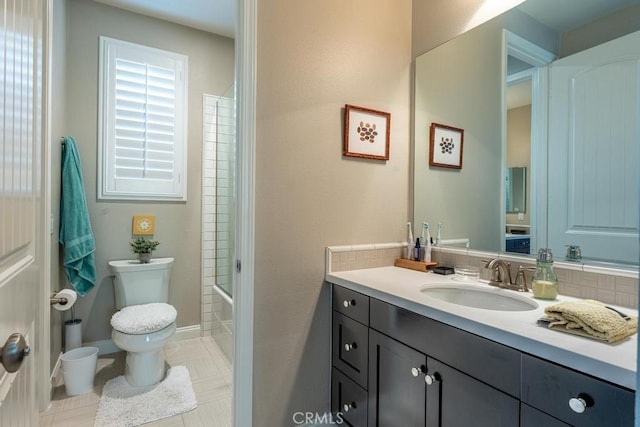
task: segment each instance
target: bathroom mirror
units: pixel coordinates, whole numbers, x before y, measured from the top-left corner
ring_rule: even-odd
[[[511,167],[507,169],[505,186],[506,190],[506,213],[522,213],[526,212],[526,167]]]
[[[636,0],[593,0],[582,2],[547,0],[528,0],[523,4],[424,54],[415,58],[414,111],[414,223],[442,223],[442,240],[469,240],[469,248],[495,252],[504,251],[507,218],[506,187],[507,156],[506,141],[506,70],[520,58],[507,56],[505,52],[505,29],[561,59],[589,48],[640,30],[640,19],[629,19],[629,15],[640,16],[640,3]],[[555,205],[546,194],[547,179],[551,182],[574,167],[568,162],[560,166],[557,161],[548,168],[547,157],[557,154],[535,145],[531,139],[531,163],[524,181],[534,186],[524,207],[531,218],[532,245],[531,253],[548,244],[549,229],[555,224],[546,225],[545,220],[554,221],[556,215],[547,215],[547,205]],[[429,125],[433,122],[464,129],[463,169],[455,170],[429,167]],[[628,259],[614,257],[605,261],[637,264],[637,237],[634,252]],[[637,217],[624,233],[637,236]],[[531,133],[544,131],[545,142],[548,128],[532,126]],[[565,247],[561,246],[553,251],[563,255]],[[603,177],[599,179],[604,188],[608,185]],[[572,21],[562,21],[563,17],[576,18]],[[589,11],[594,11],[595,15],[585,16]]]

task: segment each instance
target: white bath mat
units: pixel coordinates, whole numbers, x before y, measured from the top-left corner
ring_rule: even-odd
[[[176,366],[169,369],[165,378],[162,382],[154,386],[146,387],[132,387],[126,380],[124,375],[108,381],[103,389],[95,419],[95,427],[112,427],[136,426],[186,412],[196,408],[197,404],[188,369],[184,366]]]

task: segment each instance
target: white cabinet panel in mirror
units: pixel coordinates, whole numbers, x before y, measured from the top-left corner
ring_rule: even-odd
[[[442,224],[442,240],[469,239],[469,248],[494,252],[505,251],[512,236],[530,240],[530,253],[535,254],[538,248],[551,247],[558,261],[564,258],[567,245],[582,245],[583,263],[611,262],[622,264],[638,264],[639,195],[638,162],[640,142],[640,55],[618,46],[615,61],[624,62],[630,81],[624,86],[635,90],[596,90],[575,92],[569,88],[578,77],[569,74],[569,84],[558,85],[554,70],[566,63],[568,58],[590,58],[578,73],[613,61],[579,53],[587,50],[596,52],[605,43],[616,43],[624,36],[640,31],[640,0],[528,0],[523,4],[416,58],[414,94],[414,223]],[[429,129],[432,122],[464,129],[463,169],[447,169],[429,165],[430,136]],[[512,167],[526,167],[525,192],[527,196],[525,212],[507,212],[506,173]],[[594,137],[584,138],[574,134],[576,113],[599,114],[598,122],[586,118],[582,132],[597,133]],[[571,108],[560,117],[555,105],[561,97]],[[635,110],[625,113],[613,111],[615,105],[635,105]],[[510,96],[517,86],[524,87],[525,97]],[[576,105],[601,105],[605,107],[575,109]],[[588,94],[589,99],[575,100],[575,96]],[[624,154],[613,152],[615,147],[624,147]],[[614,99],[633,94],[635,99]],[[597,168],[587,166],[587,161],[598,164]],[[621,119],[628,114],[637,120]],[[560,124],[562,130],[549,131]]]

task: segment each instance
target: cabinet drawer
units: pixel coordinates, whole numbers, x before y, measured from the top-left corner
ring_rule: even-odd
[[[360,426],[365,427],[367,424],[367,392],[346,376],[333,367],[332,374],[332,412],[337,424],[341,418],[349,425],[356,427]]]
[[[362,324],[337,312],[333,312],[333,324],[332,355],[333,365],[339,369],[364,388],[367,388],[368,345],[368,328]]]
[[[527,355],[522,354],[522,401],[551,415],[572,425],[589,426],[632,426],[634,421],[634,393],[628,390],[558,365]],[[581,397],[588,405],[582,413],[574,412],[570,406],[570,400]]]
[[[333,310],[337,311],[365,325],[369,325],[369,297],[357,292],[337,285],[333,285]]]

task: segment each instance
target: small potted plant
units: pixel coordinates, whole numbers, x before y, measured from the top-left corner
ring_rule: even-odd
[[[141,263],[149,263],[151,259],[151,253],[156,249],[160,242],[151,240],[144,239],[143,237],[138,237],[131,241],[130,244],[133,253],[138,254],[138,258]]]

